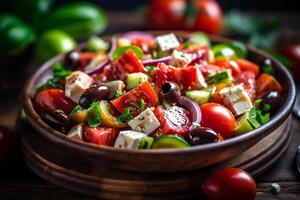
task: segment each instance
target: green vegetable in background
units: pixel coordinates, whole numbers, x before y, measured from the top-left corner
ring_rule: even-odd
[[[46,15],[50,10],[54,2],[54,0],[14,0],[12,5],[14,14],[18,15],[18,16],[31,25],[35,28],[38,26],[41,21]]]
[[[74,39],[69,35],[62,31],[58,30],[50,30],[42,35],[40,39],[38,41],[36,45],[35,51],[36,59],[41,62],[45,61],[56,55],[60,54],[65,53],[72,50],[76,47],[76,43]]]
[[[105,42],[105,41],[100,38],[96,36],[91,36],[87,42],[87,50],[90,51],[107,51],[109,48],[109,44]]]
[[[15,16],[8,14],[0,14],[0,52],[3,52],[7,54],[16,54],[20,52],[31,44],[35,39],[35,33],[30,26],[29,26],[22,21],[22,20]]]
[[[76,39],[87,35],[100,32],[104,30],[107,24],[107,16],[104,10],[100,8],[94,4],[81,2],[83,3],[75,3],[62,6],[56,9],[42,22],[41,27],[42,32],[46,30],[53,29],[59,29],[69,34]]]

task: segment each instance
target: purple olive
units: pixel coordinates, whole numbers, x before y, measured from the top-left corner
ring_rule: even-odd
[[[177,101],[177,100],[179,97],[181,93],[179,86],[177,84],[173,82],[167,82],[163,84],[160,89],[159,96],[161,99],[165,99],[173,101]]]
[[[271,91],[267,93],[262,97],[262,100],[259,105],[259,108],[263,111],[266,104],[270,105],[270,109],[269,111],[271,114],[272,115],[276,114],[277,111],[280,107],[282,103],[282,98],[280,94],[276,91]]]
[[[94,84],[83,93],[79,100],[79,103],[82,107],[87,108],[92,102],[97,101],[103,100],[108,98],[110,94],[110,89],[108,86],[99,84]]]
[[[209,128],[199,127],[200,128],[195,128],[191,130],[190,131],[186,138],[188,142],[192,145],[198,145],[205,144],[209,143],[218,142],[219,138],[218,139],[218,135],[216,132]]]
[[[44,120],[52,127],[56,129],[61,131],[65,131],[70,127],[71,123],[71,121],[67,114],[60,110],[46,110],[44,114]]]
[[[65,68],[73,70],[80,66],[81,62],[80,64],[80,52],[75,50],[69,52],[65,55],[64,59],[64,62]]]

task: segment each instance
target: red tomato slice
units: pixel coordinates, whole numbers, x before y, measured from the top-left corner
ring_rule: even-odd
[[[235,61],[239,66],[242,71],[250,71],[254,73],[256,77],[258,75],[260,70],[258,65],[256,65],[256,64],[249,61],[241,58],[237,58]]]
[[[199,108],[201,108],[202,116],[201,123],[200,123],[203,127],[207,127],[212,129],[216,132],[220,134],[224,139],[227,139],[233,136],[235,125],[235,119],[232,113],[225,107],[219,104],[215,103],[206,103]]]
[[[130,49],[128,49],[122,56],[115,61],[113,62],[112,69],[112,75],[113,75],[115,79],[119,79],[123,80],[126,76],[126,75],[130,73],[141,72],[146,72],[142,63],[135,53]]]
[[[48,109],[52,110],[56,110],[58,109],[63,111],[67,114],[69,114],[73,109],[76,105],[70,98],[66,97],[64,91],[59,89],[47,89],[37,94],[35,98],[35,105],[38,111],[42,113],[43,112]]]
[[[241,70],[239,66],[235,61],[231,60],[228,58],[219,58],[215,60],[214,63],[216,65],[223,69],[230,69],[232,73],[233,76],[236,77],[241,73]]]
[[[155,110],[155,114],[161,124],[161,131],[165,134],[176,134],[184,136],[187,134],[192,123],[191,122],[191,117],[189,111],[181,107],[175,106],[173,106],[166,110],[163,106],[158,106]]]
[[[180,86],[180,88],[188,90],[190,89],[194,89],[199,88],[199,82],[201,73],[197,66],[190,66],[183,68],[177,68],[170,65],[167,65],[163,63],[159,63],[158,66],[156,73],[156,86],[161,87],[165,82],[169,81],[174,82]]]
[[[144,53],[149,53],[152,48],[154,48],[155,44],[155,40],[146,39],[144,38],[139,37],[131,39],[131,44],[137,46],[138,46],[142,49]]]
[[[278,81],[271,75],[264,73],[263,72],[257,80],[256,85],[256,91],[259,97],[260,97],[267,92],[272,91],[276,91],[280,93],[282,91],[282,87]]]
[[[111,128],[101,127],[93,128],[85,127],[83,136],[84,140],[91,143],[100,145],[113,146],[118,135],[118,131],[115,129]]]
[[[152,106],[156,106],[158,99],[157,95],[155,91],[149,82],[144,82],[144,83],[137,87],[138,88],[133,89],[120,97],[109,102],[118,110],[118,111],[122,113],[127,107],[131,106],[132,102],[136,102],[138,103],[142,99],[145,101],[146,105],[150,107]]]
[[[207,77],[212,74],[214,74],[220,71],[220,67],[215,65],[209,64],[204,64],[202,65],[198,65],[198,66],[200,70],[203,75],[203,76]]]
[[[236,82],[238,84],[242,84],[245,90],[250,98],[253,103],[254,101],[256,96],[255,83],[255,77],[256,75],[251,71],[244,71],[237,77]]]

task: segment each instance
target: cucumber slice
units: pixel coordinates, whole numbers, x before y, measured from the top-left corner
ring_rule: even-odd
[[[145,136],[147,137],[144,137],[140,140],[139,145],[139,147],[137,148],[142,149],[150,149],[152,147],[153,141],[154,139],[151,137]]]
[[[210,84],[217,84],[224,83],[230,85],[232,84],[232,78],[231,71],[229,70],[225,70],[223,71],[222,71],[213,75],[209,76],[207,82]]]
[[[186,96],[196,102],[200,105],[204,104],[209,102],[211,97],[211,92],[207,90],[190,90],[192,91],[188,91],[185,93],[185,97]]]
[[[208,36],[205,33],[201,32],[197,32],[193,33],[190,37],[190,42],[191,42],[198,45],[203,46],[208,45],[206,46],[210,46],[210,40]]]
[[[255,119],[251,118],[250,113],[249,115],[249,111],[248,113],[246,113],[239,118],[236,123],[235,134],[236,135],[240,135],[246,133],[255,129],[259,127],[260,125]]]
[[[214,52],[215,58],[224,57],[230,58],[232,59],[237,58],[236,52],[235,51],[230,45],[226,44],[217,44],[212,47],[212,51]]]
[[[168,148],[184,148],[192,146],[184,140],[184,139],[179,136],[173,135],[162,135],[164,136],[160,136],[155,139],[152,146],[153,149]]]
[[[148,75],[147,75],[143,73],[139,72],[140,73],[132,73],[127,75],[126,79],[125,83],[126,81],[126,90],[130,90],[137,87],[142,83],[146,82],[148,79]]]

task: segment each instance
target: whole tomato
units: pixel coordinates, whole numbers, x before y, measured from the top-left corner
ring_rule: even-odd
[[[0,161],[6,158],[13,153],[15,145],[15,139],[13,133],[7,128],[3,126],[0,126]]]
[[[217,103],[206,103],[201,106],[202,117],[201,122],[201,126],[210,128],[221,135],[224,139],[230,138],[233,135],[235,126],[235,119],[232,113],[225,107],[224,106]]]
[[[295,75],[295,77],[299,77],[300,75],[300,44],[289,44],[283,49],[283,53],[293,62],[293,71]]]
[[[194,0],[194,5],[197,10],[197,14],[195,19],[194,21],[193,28],[194,30],[198,30],[211,34],[219,34],[222,32],[223,20],[223,13],[221,8],[217,1],[213,0],[196,0],[195,2]]]
[[[241,169],[237,168],[226,168],[218,171],[211,176],[206,180],[202,186],[202,188],[207,196],[208,196],[210,200],[254,200],[256,196],[256,184],[253,178],[248,173]]]
[[[152,0],[149,7],[148,14],[148,24],[152,27],[150,28],[159,29],[170,29],[168,30],[176,29],[180,29],[184,28],[184,22],[186,2],[185,0]]]

